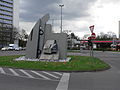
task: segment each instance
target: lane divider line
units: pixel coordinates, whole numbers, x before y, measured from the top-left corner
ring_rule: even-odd
[[[57,90],[68,90],[68,86],[69,82],[70,73],[64,73],[56,89]]]

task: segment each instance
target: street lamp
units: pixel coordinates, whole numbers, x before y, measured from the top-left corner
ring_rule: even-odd
[[[59,5],[61,8],[61,34],[62,32],[62,7],[65,5],[61,4]]]

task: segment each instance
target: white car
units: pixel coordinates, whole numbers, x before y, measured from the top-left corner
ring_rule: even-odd
[[[21,49],[18,47],[14,49],[16,50],[14,51],[19,51]]]
[[[4,51],[9,50],[9,47],[4,47],[0,50]]]
[[[22,47],[17,47],[16,46],[15,51],[19,51],[22,50]]]
[[[22,50],[22,47],[17,47],[16,46],[15,51],[19,51]]]
[[[14,50],[14,47],[10,46],[9,45],[8,50]]]

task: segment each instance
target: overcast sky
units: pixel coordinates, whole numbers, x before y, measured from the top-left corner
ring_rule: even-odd
[[[95,27],[94,32],[97,34],[101,32],[107,33],[107,32],[111,31],[116,33],[118,37],[118,22],[120,19],[120,0],[20,0],[20,27],[25,29],[29,33],[37,20],[43,16],[44,14],[49,13],[51,18],[52,19],[54,19],[53,24],[53,30],[56,32],[60,32],[60,9],[59,4],[64,4],[63,11],[63,30],[70,30],[80,37],[81,37],[85,34],[90,34],[89,26],[94,25],[95,25]],[[52,20],[48,22],[52,24]]]

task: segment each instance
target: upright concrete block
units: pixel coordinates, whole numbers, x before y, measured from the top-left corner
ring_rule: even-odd
[[[39,19],[33,28],[28,38],[27,46],[26,51],[26,58],[39,58],[40,55],[42,51],[44,45],[45,33],[46,23],[49,19],[49,17],[50,19],[49,14],[47,14],[44,16],[40,19]]]
[[[38,38],[39,32],[39,30],[40,20],[38,20],[31,32],[28,38],[28,40],[26,50],[26,58],[36,58],[37,54]]]
[[[48,36],[47,39],[48,40],[56,40],[58,45],[59,57],[59,59],[66,59],[67,57],[67,34],[65,33],[50,33],[52,34]]]

